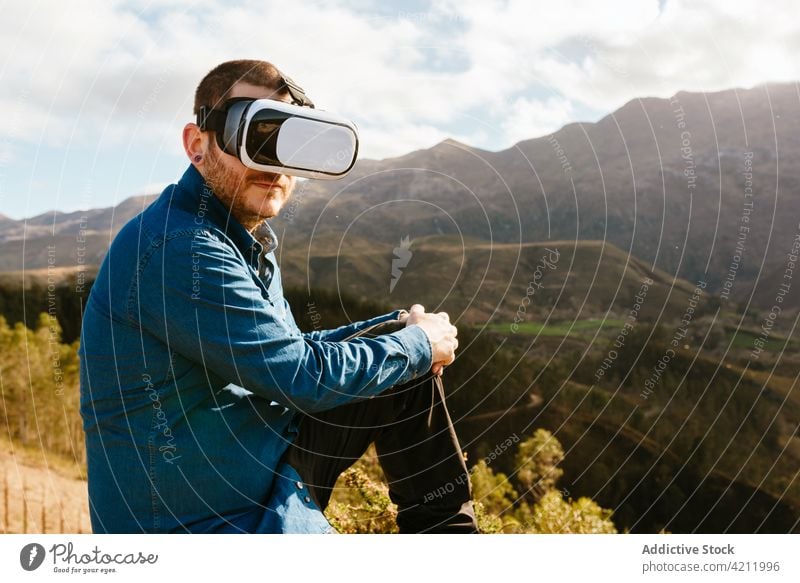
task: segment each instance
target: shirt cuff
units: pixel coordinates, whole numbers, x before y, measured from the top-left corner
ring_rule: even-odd
[[[405,309],[398,309],[386,315],[386,319],[387,321],[392,320],[399,320],[401,315],[404,314],[402,313],[408,314],[407,310]]]
[[[408,366],[404,374],[396,384],[402,384],[428,372],[432,366],[432,346],[428,337],[422,328],[417,325],[411,325],[391,334],[393,336],[399,339],[404,348],[409,360]]]
[[[383,315],[377,316],[364,321],[359,324],[359,329],[363,329],[375,324],[396,320],[398,320],[401,314],[407,310],[402,309],[398,309]]]

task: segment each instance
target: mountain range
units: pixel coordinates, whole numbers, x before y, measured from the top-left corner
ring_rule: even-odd
[[[378,289],[388,298],[394,253],[404,239],[411,254],[409,269],[419,271],[422,254],[414,254],[436,240],[466,259],[490,247],[479,268],[493,276],[483,283],[498,300],[506,288],[526,284],[524,256],[531,243],[603,241],[603,252],[637,259],[644,271],[707,284],[706,291],[736,302],[767,309],[771,306],[800,223],[800,166],[795,162],[800,152],[800,93],[796,84],[771,84],[704,94],[681,92],[668,99],[644,98],[633,100],[595,123],[573,123],[548,136],[522,141],[503,151],[489,152],[451,140],[395,158],[359,161],[353,171],[340,182],[301,181],[281,215],[272,221],[298,284],[331,283],[331,276],[356,296],[369,296]],[[131,197],[115,207],[68,213],[52,212],[21,221],[0,217],[0,271],[34,270],[48,266],[48,245],[53,245],[57,266],[99,263],[114,233],[152,200],[155,194]],[[367,273],[352,266],[366,249],[374,256]],[[339,259],[333,277],[327,259],[335,247]],[[799,296],[796,285],[788,302],[796,307]],[[493,312],[490,299],[475,314]],[[509,252],[517,258],[507,269]],[[502,256],[500,267],[492,262]]]

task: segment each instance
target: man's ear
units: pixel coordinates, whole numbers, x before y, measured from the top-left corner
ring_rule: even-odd
[[[203,162],[207,156],[210,145],[210,133],[201,131],[198,125],[194,123],[187,123],[183,130],[183,145],[186,153],[192,164],[198,167],[202,166]]]

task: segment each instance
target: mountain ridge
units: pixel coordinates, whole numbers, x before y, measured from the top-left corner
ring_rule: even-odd
[[[302,181],[280,215],[271,221],[286,247],[309,247],[309,238],[343,230],[376,243],[396,245],[402,238],[444,233],[503,243],[561,240],[609,240],[614,245],[680,279],[707,281],[709,292],[720,293],[736,250],[737,234],[743,216],[745,157],[751,158],[755,194],[749,233],[730,297],[743,302],[759,284],[757,275],[778,271],[783,260],[779,243],[793,238],[800,202],[790,195],[800,183],[800,166],[786,162],[800,157],[800,103],[795,83],[777,83],[703,93],[681,91],[669,98],[645,97],[633,99],[596,122],[572,122],[549,135],[523,140],[504,150],[488,151],[448,138],[431,147],[380,160],[362,159],[348,176],[337,182]],[[132,196],[114,207],[69,213],[50,212],[22,221],[2,221],[0,270],[43,267],[42,241],[55,238],[61,246],[80,233],[95,237],[94,258],[101,259],[104,243],[154,198],[153,194]],[[760,288],[754,295],[762,303],[771,292]]]

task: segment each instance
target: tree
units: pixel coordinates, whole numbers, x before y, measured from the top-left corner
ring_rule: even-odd
[[[532,437],[524,441],[520,445],[515,459],[517,468],[517,479],[523,491],[523,497],[531,503],[536,503],[549,491],[555,489],[557,482],[563,474],[563,470],[558,467],[564,457],[563,449],[559,441],[548,431],[544,429],[537,429]]]
[[[537,504],[531,508],[527,520],[523,522],[525,533],[573,534],[614,534],[618,532],[611,520],[612,511],[602,508],[588,497],[581,497],[576,501],[564,500],[559,490],[550,490],[544,494]]]

